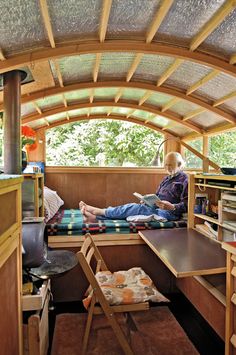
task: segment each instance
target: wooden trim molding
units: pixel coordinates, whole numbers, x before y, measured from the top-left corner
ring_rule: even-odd
[[[57,44],[56,48],[42,48],[19,54],[10,57],[0,63],[0,73],[2,73],[28,65],[32,62],[36,63],[40,61],[74,55],[79,55],[92,53],[113,52],[134,52],[138,53],[162,55],[188,60],[202,64],[218,70],[234,77],[236,77],[236,67],[222,59],[197,51],[192,51],[188,49],[176,47],[172,45],[165,45],[157,43],[145,43],[141,41],[115,40],[112,40],[101,42],[92,40],[90,41],[78,42],[74,44],[70,43]]]
[[[209,111],[221,116],[222,117],[231,122],[235,122],[235,117],[227,112],[215,106],[219,104],[213,106],[203,100],[205,99],[190,95],[186,95],[186,93],[169,87],[162,86],[158,87],[154,85],[140,82],[113,81],[107,81],[102,82],[93,82],[79,83],[67,85],[63,87],[50,88],[46,89],[27,95],[23,95],[21,99],[21,104],[23,104],[41,99],[46,97],[65,93],[73,91],[94,88],[94,89],[98,88],[117,87],[121,89],[129,88],[133,88],[145,90],[150,91],[145,94],[145,99],[144,97],[140,99],[139,104],[140,106],[155,92],[166,94],[177,98],[182,99],[200,106],[204,108]],[[1,102],[0,107],[0,111],[3,110],[3,105]],[[115,97],[115,102],[118,102],[117,97]],[[118,95],[118,100],[120,97]]]

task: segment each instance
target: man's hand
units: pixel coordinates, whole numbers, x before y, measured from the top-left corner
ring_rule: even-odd
[[[156,204],[160,209],[173,211],[174,209],[175,211],[175,205],[169,202],[170,201],[165,201],[163,200],[161,201],[157,201]]]

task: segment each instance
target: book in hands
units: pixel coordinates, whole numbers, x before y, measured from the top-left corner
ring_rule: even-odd
[[[161,201],[159,197],[155,194],[149,194],[141,195],[140,193],[134,192],[133,195],[139,199],[139,200],[144,202],[147,206],[151,207],[155,207],[156,206],[156,202]]]

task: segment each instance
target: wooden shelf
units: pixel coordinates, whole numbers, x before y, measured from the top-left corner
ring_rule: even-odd
[[[216,225],[222,226],[222,224],[217,220],[219,219],[215,219],[206,215],[200,214],[194,214],[194,216],[210,222],[213,223],[218,224]]]
[[[227,187],[215,185],[211,185],[199,183],[195,183],[195,186],[199,186],[204,187],[217,189],[231,191],[236,191],[236,188]]]

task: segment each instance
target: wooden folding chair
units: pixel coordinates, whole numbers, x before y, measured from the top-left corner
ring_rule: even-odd
[[[114,314],[120,312],[126,312],[148,310],[149,308],[149,302],[145,302],[133,304],[113,306],[110,305],[105,297],[101,288],[95,276],[96,273],[100,271],[109,271],[103,259],[90,234],[86,234],[86,237],[81,249],[77,254],[80,264],[90,284],[89,290],[92,292],[92,297],[88,312],[88,316],[85,331],[82,350],[82,354],[85,354],[86,352],[89,336],[90,331],[92,323],[92,319],[94,314],[100,314],[104,313],[107,319],[115,334],[115,335],[125,354],[134,354],[119,324],[118,323]],[[90,264],[93,257],[96,259],[95,273]]]

